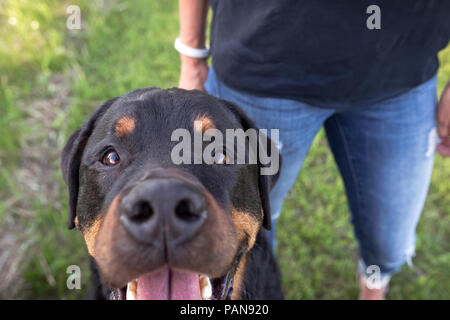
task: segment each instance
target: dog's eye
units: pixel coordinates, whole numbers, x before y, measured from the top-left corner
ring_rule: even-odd
[[[101,161],[104,165],[109,166],[114,166],[120,163],[120,158],[118,154],[115,150],[108,150],[103,156]]]
[[[226,164],[227,162],[227,157],[225,151],[219,151],[215,152],[213,160],[215,164]]]

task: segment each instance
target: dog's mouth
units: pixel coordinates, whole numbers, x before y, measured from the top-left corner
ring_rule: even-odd
[[[233,281],[232,271],[228,272],[225,276],[211,279],[206,275],[184,270],[179,270],[170,268],[166,265],[158,270],[145,274],[129,282],[126,287],[113,290],[110,298],[114,300],[228,300],[231,298]]]

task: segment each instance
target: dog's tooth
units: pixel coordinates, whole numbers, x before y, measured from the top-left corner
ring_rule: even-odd
[[[203,300],[210,300],[212,296],[212,286],[209,277],[205,275],[200,275],[199,280],[201,295]]]
[[[126,297],[127,300],[136,300],[137,290],[137,280],[133,280],[129,282],[128,282],[127,286]]]

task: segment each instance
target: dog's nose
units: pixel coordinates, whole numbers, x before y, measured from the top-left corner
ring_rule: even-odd
[[[120,219],[125,227],[137,241],[158,246],[162,246],[166,244],[170,246],[175,246],[190,239],[198,232],[206,218],[206,200],[202,193],[194,187],[182,181],[173,178],[163,179],[148,179],[135,187],[122,199],[121,206],[121,215]]]

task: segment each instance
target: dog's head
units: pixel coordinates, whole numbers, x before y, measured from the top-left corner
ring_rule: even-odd
[[[263,167],[259,160],[255,163],[232,164],[224,146],[206,153],[207,139],[197,138],[213,130],[223,132],[224,141],[226,129],[254,129],[252,121],[234,104],[197,91],[187,91],[179,89],[161,90],[156,87],[137,90],[104,103],[94,112],[84,125],[71,136],[63,150],[62,159],[63,176],[69,188],[69,228],[75,227],[82,232],[89,252],[98,265],[103,282],[110,288],[115,298],[164,299],[229,298],[233,280],[247,252],[252,248],[261,226],[270,227],[269,191],[277,176],[261,175]],[[177,149],[180,140],[174,139],[173,133],[181,129],[189,133],[192,140],[183,141],[192,148],[192,157]],[[194,163],[174,163],[173,154],[178,154]],[[200,153],[210,155],[210,161],[196,162],[194,158]],[[200,140],[200,150],[194,145]]]

